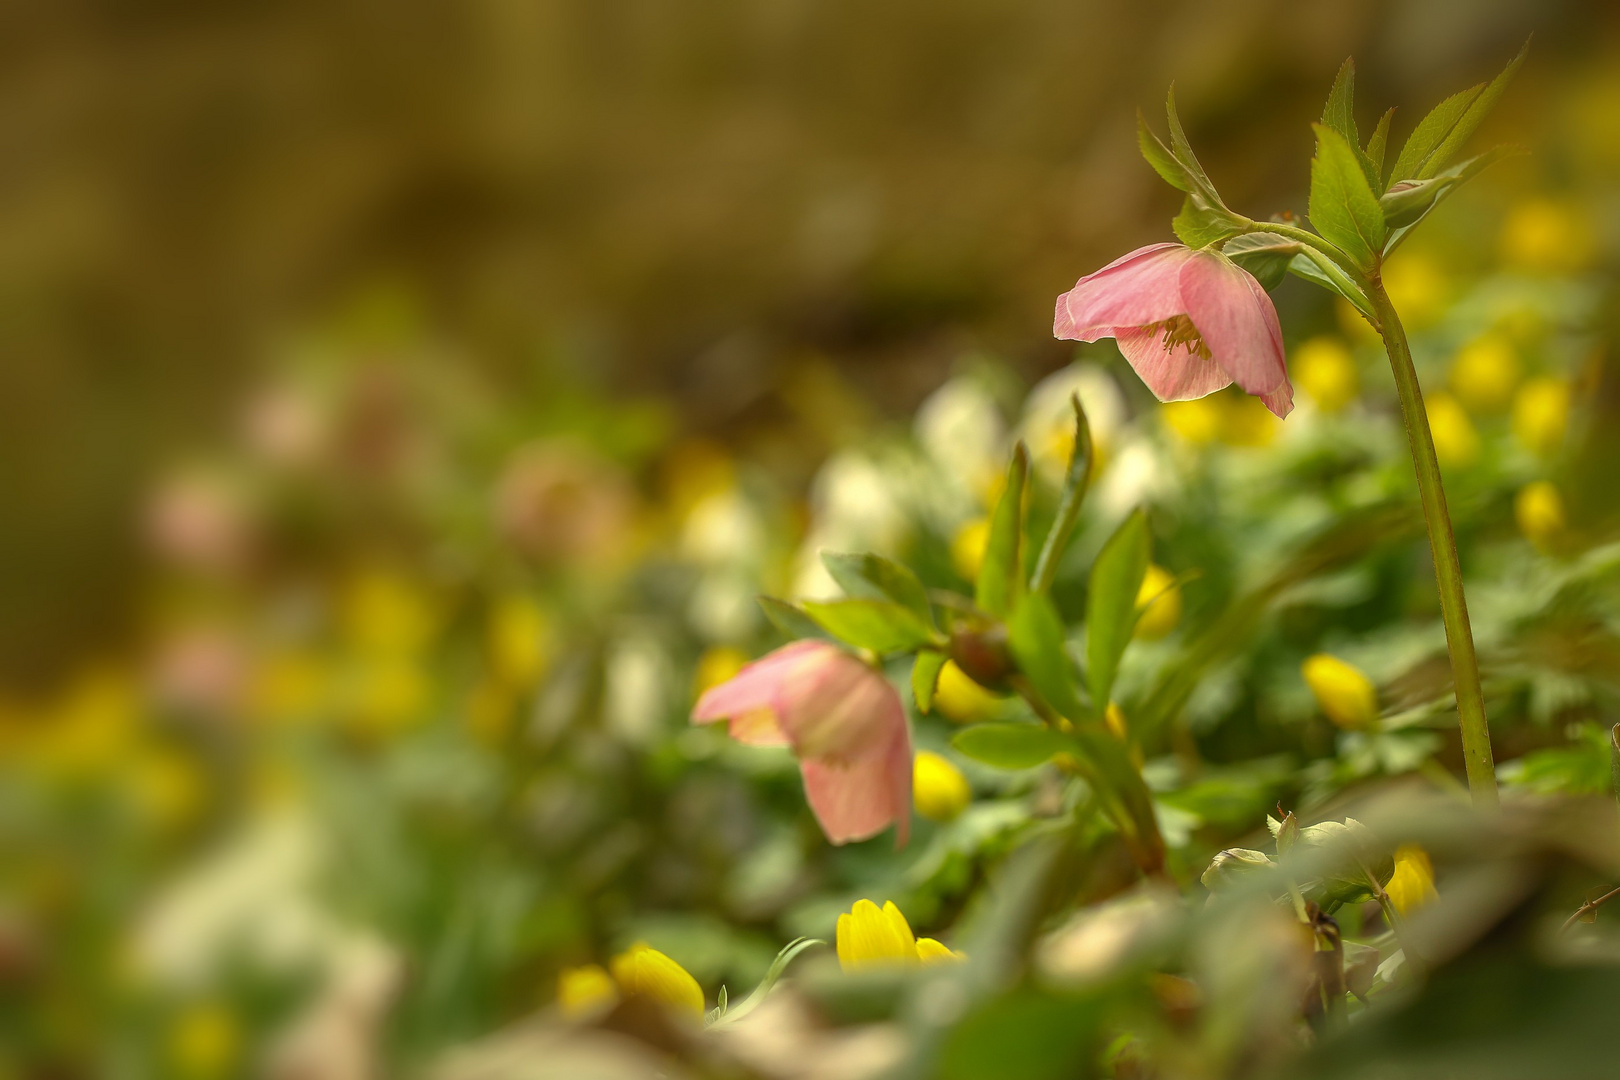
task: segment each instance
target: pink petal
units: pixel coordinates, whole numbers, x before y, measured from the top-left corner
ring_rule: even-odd
[[[827,653],[795,667],[783,681],[780,692],[783,704],[778,713],[778,721],[797,752],[803,758],[855,758],[883,744],[897,727],[904,729],[904,707],[888,679],[861,660],[836,648]]]
[[[1180,343],[1167,352],[1163,347],[1163,333],[1137,328],[1120,328],[1116,334],[1117,344],[1138,375],[1160,401],[1184,401],[1202,397],[1226,387],[1233,380],[1222,367],[1191,352],[1186,343]]]
[[[691,715],[692,723],[705,723],[730,718],[730,733],[740,741],[754,745],[786,745],[789,741],[779,724],[782,708],[781,688],[793,671],[808,663],[813,663],[826,652],[842,655],[836,648],[824,642],[808,640],[793,643],[747,665],[733,678],[706,691],[699,699]]]
[[[1117,329],[1147,325],[1168,319],[1185,311],[1179,289],[1180,269],[1195,253],[1180,244],[1164,243],[1138,249],[1092,274],[1080,279],[1072,290],[1057,299],[1053,331],[1057,338],[1091,341],[1116,334]]]
[[[1224,257],[1208,252],[1196,252],[1180,268],[1180,291],[1188,316],[1207,345],[1213,359],[1247,392],[1258,395],[1278,416],[1285,416],[1291,407],[1292,393],[1288,380],[1280,327],[1272,300],[1254,277]]]
[[[838,844],[867,839],[893,823],[897,825],[897,845],[903,845],[909,837],[912,769],[909,735],[902,729],[887,745],[847,762],[807,757],[800,763],[808,801],[830,843]]]

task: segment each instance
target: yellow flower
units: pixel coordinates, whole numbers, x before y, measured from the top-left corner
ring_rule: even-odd
[[[946,662],[939,675],[933,701],[934,709],[952,720],[963,723],[977,722],[994,718],[1001,713],[1001,699],[975,682],[952,660]]]
[[[350,733],[363,738],[389,737],[407,729],[423,718],[430,692],[430,684],[414,662],[405,659],[381,658],[360,664],[354,672],[348,688],[345,721]]]
[[[1323,412],[1332,413],[1340,411],[1357,397],[1359,390],[1358,370],[1349,348],[1337,337],[1323,335],[1310,339],[1297,349],[1293,359],[1293,379]]]
[[[127,766],[127,777],[136,811],[145,820],[161,830],[177,829],[191,823],[205,806],[208,793],[207,778],[193,758],[175,749],[152,745],[137,752]]]
[[[1455,397],[1442,392],[1429,395],[1427,402],[1427,413],[1437,457],[1441,465],[1463,467],[1472,464],[1478,457],[1480,446],[1479,437],[1467,413]]]
[[[1563,501],[1556,487],[1548,481],[1535,481],[1525,486],[1517,493],[1514,504],[1515,518],[1521,533],[1538,549],[1546,551],[1553,547],[1563,532],[1566,524]]]
[[[1504,222],[1501,235],[1501,250],[1504,262],[1529,271],[1553,273],[1577,271],[1589,263],[1595,251],[1592,226],[1576,209],[1566,203],[1543,197],[1526,200],[1511,208]]]
[[[1135,628],[1135,636],[1149,640],[1157,640],[1169,634],[1179,622],[1182,612],[1182,598],[1173,574],[1156,564],[1150,564],[1144,576],[1136,601],[1137,605],[1142,611]]]
[[[1490,333],[1469,342],[1458,353],[1451,366],[1449,380],[1452,390],[1468,409],[1481,412],[1498,412],[1509,404],[1520,376],[1520,362],[1514,347],[1504,334]]]
[[[1408,249],[1384,266],[1383,282],[1390,299],[1408,326],[1422,326],[1431,323],[1445,308],[1449,287],[1444,270],[1431,258],[1419,251]]]
[[[1341,331],[1351,340],[1365,343],[1382,343],[1378,333],[1358,310],[1345,299],[1340,298],[1335,301],[1337,321]]]
[[[527,596],[515,594],[501,597],[490,612],[487,636],[493,669],[502,682],[516,690],[524,690],[535,684],[544,672],[547,660],[545,644],[547,626],[544,613],[536,602]]]
[[[1513,402],[1512,429],[1519,442],[1532,452],[1545,456],[1555,453],[1562,443],[1567,428],[1572,398],[1570,384],[1562,379],[1542,376],[1528,380],[1519,390]]]
[[[216,1002],[205,1002],[187,1008],[175,1021],[168,1038],[168,1052],[176,1075],[191,1078],[221,1077],[231,1071],[240,1052],[241,1034],[239,1022],[227,1006]]]
[[[564,969],[558,975],[557,1000],[562,1012],[568,1017],[577,1017],[590,1014],[617,1001],[618,997],[617,985],[607,971],[595,963]]]
[[[249,687],[249,707],[254,714],[270,721],[284,721],[306,719],[317,711],[326,695],[328,676],[320,660],[312,654],[290,651],[274,654],[264,659],[251,676]]]
[[[1122,710],[1117,703],[1111,701],[1105,710],[1104,718],[1105,724],[1111,732],[1122,741],[1128,741],[1128,726]]]
[[[988,518],[980,518],[969,522],[959,529],[952,540],[950,550],[952,565],[962,578],[970,582],[976,581],[982,564],[989,535],[990,523]]]
[[[945,822],[955,819],[971,803],[972,793],[968,779],[952,762],[940,755],[927,751],[919,751],[914,760],[913,797],[917,811],[930,820]]]
[[[706,649],[699,659],[694,676],[694,696],[700,696],[708,690],[730,680],[747,664],[750,658],[747,653],[733,646],[720,645]]]
[[[468,730],[483,745],[492,747],[500,745],[508,734],[513,713],[513,701],[510,690],[494,680],[484,679],[474,685],[467,695],[464,715]]]
[[[1403,845],[1396,850],[1394,872],[1385,888],[1390,900],[1400,915],[1407,915],[1439,896],[1435,888],[1431,860],[1423,849],[1414,845]]]
[[[613,975],[621,992],[628,996],[643,996],[657,1000],[677,1011],[701,1019],[704,1008],[703,992],[696,980],[678,963],[660,951],[638,942],[625,952],[614,958],[611,964]]]
[[[343,601],[344,624],[350,641],[358,650],[366,653],[396,655],[413,654],[427,644],[435,631],[435,616],[425,591],[401,575],[383,569],[373,569],[362,573],[349,583]]]
[[[928,965],[963,961],[967,958],[964,952],[952,949],[935,939],[925,937],[918,939],[916,944],[918,960],[923,965]]]
[[[1192,445],[1206,445],[1217,439],[1221,434],[1223,426],[1223,411],[1219,402],[1212,396],[1189,401],[1168,402],[1162,405],[1160,411],[1165,422],[1176,435]]]
[[[1323,653],[1311,656],[1302,665],[1302,674],[1322,711],[1339,727],[1351,730],[1366,728],[1374,724],[1379,714],[1376,688],[1363,672],[1352,665],[1331,655]]]
[[[1243,447],[1261,447],[1272,443],[1280,431],[1280,422],[1257,397],[1242,395],[1234,397],[1228,394],[1206,400],[1220,401],[1221,421],[1220,439],[1228,445]]]

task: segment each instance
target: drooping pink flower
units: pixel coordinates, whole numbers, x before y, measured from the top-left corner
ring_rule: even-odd
[[[899,696],[883,675],[852,655],[826,642],[804,639],[777,650],[744,667],[734,678],[703,693],[692,712],[694,724],[728,720],[730,734],[744,744],[791,747],[799,759],[808,801],[829,840],[836,845],[871,837],[892,823],[897,826],[897,843],[903,845],[909,836],[913,763],[909,731]]]
[[[1178,401],[1202,397],[1236,382],[1244,391],[1257,396],[1279,418],[1292,410],[1293,391],[1287,375],[1280,325],[1268,293],[1252,275],[1221,254],[1165,242],[1138,249],[1078,281],[1074,288],[1057,299],[1054,326],[1055,337],[1089,342],[1113,336],[1123,354],[1159,401]]]

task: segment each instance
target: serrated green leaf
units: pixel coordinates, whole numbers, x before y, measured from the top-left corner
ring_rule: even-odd
[[[922,649],[916,654],[911,673],[911,683],[915,703],[918,711],[925,714],[930,712],[940,673],[947,660],[946,653],[930,649]]]
[[[1197,193],[1186,196],[1181,209],[1171,223],[1178,238],[1188,247],[1201,248],[1220,241],[1241,231],[1242,224],[1234,220],[1231,214],[1222,209],[1211,207]]]
[[[1221,252],[1243,269],[1255,277],[1268,291],[1274,289],[1282,280],[1288,269],[1290,261],[1303,250],[1299,242],[1271,233],[1255,232],[1237,236],[1226,242]]]
[[[1075,416],[1075,436],[1057,512],[1039,553],[1032,576],[1030,589],[1035,592],[1043,592],[1050,587],[1061,558],[1076,524],[1090,480],[1095,456],[1090,433],[1089,422],[1077,392],[1069,399]]]
[[[1187,172],[1195,187],[1203,190],[1216,203],[1220,202],[1213,185],[1197,159],[1185,134],[1175,104],[1173,85],[1167,95],[1166,111],[1171,138],[1170,148],[1176,159]]]
[[[821,559],[830,574],[848,596],[859,598],[889,600],[908,608],[929,626],[934,625],[932,609],[925,586],[909,568],[873,553],[844,553],[822,552]]]
[[[1375,177],[1373,185],[1375,192],[1381,193],[1385,188],[1382,178],[1389,128],[1396,109],[1392,106],[1380,118],[1367,144],[1365,154],[1374,167]]]
[[[1093,565],[1087,601],[1086,652],[1088,683],[1093,709],[1100,713],[1106,707],[1121,657],[1134,629],[1137,615],[1136,599],[1150,561],[1151,541],[1146,515],[1139,507],[1126,519],[1104,545]]]
[[[1311,223],[1323,237],[1341,249],[1362,269],[1371,271],[1383,249],[1386,233],[1382,210],[1352,146],[1336,131],[1321,125],[1313,125],[1317,135],[1317,152],[1312,161],[1309,215]]]
[[[1001,769],[1025,769],[1039,766],[1058,754],[1075,749],[1071,741],[1061,734],[1042,725],[1022,723],[988,723],[971,726],[958,732],[951,740],[952,747],[973,760]]]
[[[1355,71],[1353,58],[1346,58],[1337,74],[1322,114],[1320,123],[1338,132],[1352,144],[1359,144],[1359,137],[1353,115],[1353,102]]]
[[[882,654],[912,650],[930,644],[935,634],[909,609],[892,601],[868,599],[846,599],[829,601],[803,601],[802,606],[805,613],[821,627],[838,639],[850,645]]]
[[[1138,110],[1138,143],[1143,156],[1154,170],[1170,185],[1185,192],[1193,190],[1194,182],[1171,152],[1148,126],[1145,117]]]
[[[1008,470],[1005,487],[992,515],[989,535],[975,590],[975,603],[988,614],[1002,619],[1009,613],[1022,588],[1021,544],[1023,525],[1023,494],[1028,468],[1027,451],[1021,442],[1016,445]]]
[[[1484,119],[1524,60],[1529,46],[1529,41],[1490,84],[1480,84],[1445,99],[1420,121],[1399,154],[1391,174],[1391,183],[1407,179],[1427,179],[1440,172]]]
[[[1046,701],[1062,715],[1073,721],[1082,720],[1087,714],[1079,698],[1074,669],[1065,646],[1066,635],[1064,625],[1052,601],[1045,594],[1031,593],[1020,598],[1007,624],[1009,648],[1019,669]]]
[[[831,640],[831,635],[795,605],[773,597],[760,595],[757,600],[770,622],[791,638],[800,639],[809,638],[825,640]]]

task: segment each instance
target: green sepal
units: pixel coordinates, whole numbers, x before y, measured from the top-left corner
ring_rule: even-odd
[[[937,634],[908,608],[891,601],[870,599],[845,599],[828,601],[802,601],[802,610],[820,627],[847,644],[881,654],[907,651],[936,643]]]

